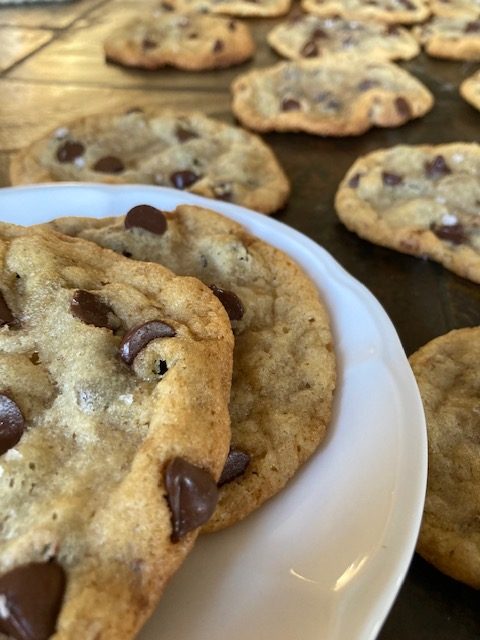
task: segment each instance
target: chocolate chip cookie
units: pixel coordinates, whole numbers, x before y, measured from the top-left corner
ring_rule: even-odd
[[[420,554],[442,572],[475,588],[480,590],[480,378],[478,365],[480,358],[480,326],[453,331],[430,342],[411,356],[410,361],[417,380],[425,409],[428,432],[429,467],[425,507],[417,549]]]
[[[143,68],[153,70],[168,66],[191,71],[229,67],[243,62],[253,55],[255,47],[249,28],[241,22],[219,16],[184,13],[168,13],[141,15],[118,28],[104,41],[104,48],[107,60],[116,62],[125,66]]]
[[[338,215],[345,225],[360,236],[373,242],[406,253],[435,260],[459,275],[480,283],[480,217],[478,205],[480,198],[480,146],[476,144],[455,143],[435,146],[398,146],[374,152],[357,160],[347,173],[338,190],[335,203]]]
[[[313,58],[324,58],[328,56],[346,54],[368,55],[380,60],[409,59],[415,57],[420,51],[419,45],[407,29],[392,25],[386,25],[372,21],[366,21],[350,20],[338,17],[324,18],[312,15],[295,14],[291,19],[274,27],[267,37],[270,46],[279,54],[290,59]]]
[[[289,11],[291,4],[291,0],[172,0],[172,5],[176,10],[193,11],[204,13],[213,13],[244,17],[272,17],[284,15]]]
[[[371,20],[394,24],[400,23],[407,24],[421,22],[429,16],[430,12],[428,0],[306,0],[302,0],[302,7],[307,11],[323,17],[340,16],[352,20],[359,19]]]
[[[131,108],[128,112],[90,116],[57,129],[20,152],[11,160],[10,175],[13,184],[22,184],[53,181],[82,181],[116,183],[137,183],[167,186],[242,205],[264,213],[274,212],[284,204],[289,194],[289,182],[269,147],[259,138],[241,129],[210,118],[198,112],[184,113],[169,111],[158,112],[152,109]]]
[[[472,19],[468,17],[442,17],[436,16],[424,25],[415,27],[414,32],[419,41],[430,56],[455,60],[480,60],[480,19]]]
[[[466,16],[472,19],[480,15],[480,0],[430,0],[432,13],[436,15],[455,18],[461,16]]]
[[[229,319],[218,299],[197,279],[178,277],[159,265],[130,261],[84,240],[67,238],[53,232],[26,229],[1,223],[0,228],[0,499],[2,505],[0,535],[0,633],[18,640],[47,639],[69,640],[132,639],[153,609],[167,581],[193,545],[199,527],[206,522],[217,504],[218,491],[216,485],[229,449],[230,436],[228,407],[233,341]]]
[[[388,127],[399,126],[412,119],[420,117],[430,110],[433,104],[433,96],[418,80],[393,63],[366,59],[359,69],[357,56],[343,56],[318,60],[314,59],[280,63],[272,67],[251,71],[237,77],[232,84],[233,100],[232,108],[236,116],[245,126],[258,131],[303,131],[314,134],[332,136],[360,135],[373,126]]]
[[[480,71],[477,72],[462,82],[460,86],[460,93],[462,97],[476,109],[480,110]]]
[[[179,206],[173,213],[163,213],[148,206],[138,206],[124,217],[99,220],[76,218],[63,218],[53,223],[54,227],[70,235],[83,237],[136,259],[160,262],[178,274],[195,276],[211,287],[227,309],[235,335],[234,364],[230,412],[232,424],[232,447],[221,479],[219,506],[206,528],[212,530],[223,528],[246,516],[281,489],[324,438],[330,418],[335,378],[335,358],[327,312],[314,285],[288,256],[248,233],[238,224],[216,213],[193,206]]]

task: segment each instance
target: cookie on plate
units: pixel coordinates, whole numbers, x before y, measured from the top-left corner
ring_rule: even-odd
[[[460,93],[462,97],[476,109],[480,110],[480,71],[478,71],[468,78],[463,81],[460,86]]]
[[[376,0],[370,3],[363,0],[302,0],[302,6],[305,11],[324,17],[340,16],[352,20],[358,19],[373,20],[393,24],[401,23],[406,24],[421,22],[431,15],[428,0]]]
[[[472,19],[480,15],[480,0],[430,0],[432,13],[435,15],[455,18],[461,16],[466,16]]]
[[[104,42],[104,48],[107,60],[126,66],[153,70],[168,66],[194,71],[229,67],[243,62],[253,55],[255,46],[250,30],[246,25],[238,21],[219,16],[188,13],[166,13],[159,15],[142,15],[116,29]]]
[[[64,218],[53,223],[53,227],[71,235],[83,237],[136,259],[159,262],[179,274],[196,276],[211,287],[225,305],[232,321],[235,337],[233,380],[230,407],[232,435],[232,448],[221,482],[219,505],[206,529],[213,530],[228,526],[247,515],[280,490],[323,440],[330,419],[335,377],[335,357],[327,312],[315,286],[288,256],[245,231],[242,226],[212,211],[186,205],[177,207],[174,212],[164,214],[148,206],[135,207],[125,218],[100,219]]]
[[[473,20],[468,17],[443,17],[435,16],[433,19],[423,25],[415,27],[414,32],[419,41],[429,55],[435,57],[456,60],[480,60],[480,19]]]
[[[421,394],[427,420],[429,464],[426,500],[417,550],[429,562],[446,574],[475,588],[480,589],[480,380],[478,364],[480,359],[480,327],[456,330],[433,340],[412,355],[410,360]]]
[[[194,11],[204,13],[214,13],[242,17],[272,17],[284,15],[290,10],[291,4],[291,0],[172,0],[172,5],[176,10],[187,11]]]
[[[433,106],[433,97],[426,87],[410,74],[393,63],[366,59],[359,68],[357,56],[316,59],[280,63],[272,67],[251,71],[237,77],[232,84],[233,100],[232,108],[236,116],[245,126],[258,131],[301,131],[321,135],[336,136],[359,135],[374,126],[387,127],[399,126],[414,118],[422,117]]]
[[[348,171],[337,192],[335,203],[338,216],[348,228],[367,240],[406,253],[435,260],[459,275],[480,283],[480,217],[478,205],[480,198],[480,146],[473,143],[454,143],[436,146],[413,146],[403,145],[376,151],[358,159]]]
[[[233,341],[229,320],[219,301],[195,278],[180,278],[159,265],[131,261],[84,240],[68,238],[52,232],[30,230],[1,223],[0,230],[0,499],[2,503],[0,537],[0,633],[21,640],[55,638],[59,640],[106,638],[132,639],[153,609],[165,585],[194,543],[198,530],[215,508],[218,495],[216,483],[228,453],[230,438],[228,407]]]
[[[11,159],[10,176],[13,185],[53,181],[76,181],[155,184],[189,191],[203,196],[225,200],[265,213],[271,213],[284,205],[289,193],[289,182],[269,147],[259,138],[242,129],[210,118],[198,112],[184,113],[135,108],[126,112],[90,116],[59,128],[32,144]]]
[[[312,15],[299,14],[274,27],[267,36],[268,43],[279,54],[290,59],[313,58],[324,58],[331,55],[352,54],[371,56],[381,60],[408,59],[415,57],[420,51],[419,45],[407,29],[379,23],[345,19],[340,17],[324,18]]]

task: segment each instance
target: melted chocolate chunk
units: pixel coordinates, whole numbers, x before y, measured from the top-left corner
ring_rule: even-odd
[[[348,183],[348,186],[351,188],[356,188],[359,186],[360,178],[361,180],[361,175],[360,173],[356,173],[355,175],[351,177]]]
[[[250,456],[248,453],[231,447],[221,475],[218,484],[218,488],[232,481],[238,477],[244,474],[250,462]]]
[[[163,360],[160,360],[156,363],[155,368],[155,373],[161,376],[165,375],[168,371],[168,367],[167,362]]]
[[[404,118],[408,118],[412,116],[412,112],[411,107],[409,103],[405,98],[401,97],[397,97],[394,103],[397,113]]]
[[[281,110],[284,111],[291,111],[300,110],[301,108],[300,102],[295,99],[291,98],[283,98],[281,102]]]
[[[214,42],[213,48],[214,49],[212,49],[214,53],[219,53],[224,50],[224,43],[222,40],[218,39]]]
[[[111,307],[104,303],[97,295],[84,290],[77,290],[73,296],[70,305],[70,310],[72,314],[86,324],[93,325],[97,327],[112,328],[109,318],[109,314],[113,314]]]
[[[167,338],[174,337],[176,333],[172,326],[158,320],[153,320],[136,326],[126,333],[122,340],[119,349],[119,353],[121,358],[126,364],[131,365],[140,351],[148,345],[148,343],[157,338]]]
[[[178,124],[175,130],[175,134],[178,140],[178,141],[182,143],[192,139],[201,137],[195,132]]]
[[[167,221],[166,217],[162,211],[152,206],[144,204],[133,207],[126,215],[124,222],[125,229],[137,228],[141,228],[157,235],[163,235],[167,228]]]
[[[190,170],[183,170],[175,172],[170,175],[170,180],[173,185],[178,189],[184,190],[199,180],[201,176],[197,175],[197,174]]]
[[[233,32],[234,31],[236,30],[237,24],[235,20],[230,20],[229,24],[228,25],[228,29]]]
[[[328,38],[328,33],[319,27],[317,27],[312,31],[311,36],[312,39],[321,39]]]
[[[174,6],[170,3],[165,0],[164,0],[160,3],[160,7],[164,9],[165,11],[169,12],[173,12],[174,10]]]
[[[142,47],[144,50],[148,50],[153,49],[157,47],[157,42],[154,40],[149,38],[145,38],[142,43]]]
[[[442,155],[438,155],[430,162],[426,162],[424,166],[426,176],[431,179],[435,179],[440,178],[452,173],[451,169],[450,169]]]
[[[431,225],[431,229],[439,239],[448,241],[454,244],[459,245],[467,242],[468,238],[465,229],[461,223],[450,225],[438,225],[434,223]]]
[[[380,82],[376,80],[370,79],[366,79],[362,81],[357,85],[357,89],[362,92],[366,91],[372,88],[375,88],[380,86]]]
[[[306,58],[319,56],[318,55],[319,51],[317,44],[314,40],[310,40],[305,43],[300,52],[301,56]]]
[[[466,24],[464,31],[466,33],[476,33],[480,32],[480,20],[475,20]]]
[[[243,316],[245,312],[245,309],[241,301],[235,293],[229,290],[225,290],[216,286],[214,283],[209,287],[214,294],[220,301],[224,307],[230,320],[240,320]]]
[[[0,456],[17,444],[23,434],[25,425],[23,416],[17,404],[10,398],[4,394],[0,394]]]
[[[387,186],[396,186],[400,185],[403,181],[403,177],[397,174],[388,172],[382,172],[382,180],[384,185]]]
[[[388,35],[398,35],[399,33],[399,27],[396,25],[388,25],[386,29],[387,36]]]
[[[12,314],[5,300],[2,292],[0,290],[0,327],[6,325],[11,325],[15,323],[15,319]]]
[[[123,172],[125,168],[123,162],[118,158],[114,156],[106,156],[101,158],[97,161],[93,167],[95,171],[104,173],[115,174]]]
[[[85,149],[84,145],[82,143],[73,141],[65,141],[57,150],[56,156],[58,161],[62,163],[71,163],[77,158],[83,156]]]
[[[177,542],[189,532],[206,523],[214,512],[218,499],[218,489],[211,475],[206,471],[177,456],[166,465],[165,474],[165,483],[167,491],[167,500],[171,513],[172,532],[171,537],[172,542]]]
[[[0,594],[4,599],[4,608],[8,615],[0,617],[0,632],[19,640],[47,640],[55,633],[57,618],[62,604],[66,583],[66,576],[62,567],[55,560],[47,563],[33,562],[17,567],[0,577]]]

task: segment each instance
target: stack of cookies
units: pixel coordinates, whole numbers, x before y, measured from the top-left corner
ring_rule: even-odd
[[[1,265],[0,280],[0,491],[2,503],[0,590],[0,633],[19,640],[133,638],[153,610],[167,582],[192,547],[200,529],[213,531],[235,524],[279,491],[324,439],[330,418],[335,381],[335,356],[327,311],[313,283],[286,255],[247,233],[241,226],[213,212],[191,206],[180,206],[169,214],[141,204],[122,217],[98,220],[67,218],[29,229],[1,223],[0,228]]]

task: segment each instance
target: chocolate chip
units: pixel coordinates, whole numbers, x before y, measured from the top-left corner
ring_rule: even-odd
[[[438,155],[430,162],[426,162],[424,166],[426,176],[431,179],[437,179],[452,173],[451,169],[450,169],[442,155]]]
[[[2,292],[0,290],[0,327],[6,325],[11,325],[15,323],[15,319],[12,314],[5,300]]]
[[[218,499],[218,489],[211,475],[203,469],[181,458],[175,457],[166,465],[165,474],[165,483],[167,491],[167,500],[171,513],[172,532],[171,537],[172,542],[177,542],[189,532],[206,523],[214,512]]]
[[[85,148],[83,144],[79,142],[71,141],[65,141],[57,150],[56,156],[58,161],[62,163],[71,163],[77,158],[82,156],[85,152]]]
[[[136,113],[144,113],[144,110],[141,108],[137,106],[136,107],[132,107],[128,109],[125,113],[127,115],[133,114]]]
[[[0,393],[0,455],[1,455],[16,445],[22,436],[24,429],[24,418],[17,404],[10,398],[6,395]]]
[[[142,349],[146,347],[148,343],[157,338],[165,338],[174,337],[176,333],[172,326],[158,320],[152,320],[134,327],[126,333],[121,342],[119,349],[119,353],[121,358],[126,364],[131,365],[138,354]]]
[[[281,102],[281,110],[284,111],[292,111],[299,110],[301,107],[300,102],[295,99],[291,98],[284,98]]]
[[[70,305],[70,312],[84,323],[98,327],[112,328],[108,315],[113,313],[112,309],[100,299],[98,295],[89,292],[85,290],[76,290],[73,296]]]
[[[63,568],[54,560],[47,563],[33,562],[17,567],[0,577],[0,595],[4,600],[4,605],[0,622],[0,632],[18,640],[48,640],[55,632],[57,619],[62,603],[66,582],[66,577]]]
[[[236,30],[237,24],[234,20],[230,20],[228,24],[228,29],[233,32],[234,31]]]
[[[165,0],[164,0],[160,3],[160,7],[164,9],[165,11],[170,12],[174,11],[174,6],[170,3]]]
[[[384,185],[387,186],[397,186],[403,182],[403,177],[397,174],[383,171],[385,172],[382,172],[382,180]]]
[[[479,20],[475,20],[470,22],[465,25],[464,32],[467,33],[476,33],[480,32],[480,22]]]
[[[175,134],[178,140],[178,141],[182,143],[192,139],[199,138],[199,135],[195,132],[178,124],[175,130]]]
[[[398,35],[399,33],[399,27],[396,25],[388,25],[386,29],[387,36],[388,35]]]
[[[157,42],[154,40],[149,38],[145,38],[142,43],[142,48],[145,50],[149,50],[157,47]]]
[[[214,53],[218,53],[224,50],[224,42],[221,40],[217,39],[214,43],[213,48],[214,49],[212,49]]]
[[[361,175],[360,173],[356,173],[355,175],[351,177],[348,183],[348,186],[351,188],[356,188],[359,186],[360,178],[361,180]]]
[[[250,456],[248,453],[231,447],[221,475],[218,484],[218,488],[232,481],[236,478],[244,474],[250,462]]]
[[[155,373],[161,376],[165,375],[168,371],[168,367],[167,362],[163,360],[160,360],[156,363],[155,368]]]
[[[229,202],[233,201],[233,196],[232,185],[229,183],[220,183],[213,186],[213,191],[216,199],[218,199]]]
[[[412,116],[412,112],[411,107],[409,103],[405,98],[401,97],[397,97],[394,102],[395,107],[397,112],[401,117],[408,118]]]
[[[197,39],[198,37],[198,33],[194,32],[190,32],[192,33],[189,33],[187,37],[189,38],[187,39]]]
[[[312,39],[319,39],[328,38],[328,33],[326,32],[322,29],[318,27],[312,31],[311,36]]]
[[[438,225],[434,223],[431,225],[431,229],[436,236],[440,239],[448,241],[454,244],[459,245],[465,243],[468,239],[465,229],[461,223],[450,225]]]
[[[170,175],[170,180],[173,185],[178,189],[185,189],[199,180],[200,176],[189,170],[183,170],[175,172]]]
[[[415,6],[413,4],[410,0],[398,0],[398,2],[404,6],[407,10],[415,10]]]
[[[245,312],[245,309],[241,301],[234,292],[217,287],[214,283],[209,287],[214,294],[220,301],[224,307],[230,320],[240,320],[243,316]]]
[[[357,89],[362,92],[366,91],[372,88],[378,87],[380,86],[380,82],[376,80],[370,79],[366,79],[362,81],[357,85]]]
[[[305,43],[300,52],[303,58],[304,57],[308,58],[309,57],[314,57],[318,56],[319,50],[317,45],[315,41],[314,40],[310,40]]]
[[[93,167],[94,171],[105,173],[115,174],[123,172],[125,168],[123,162],[115,156],[106,156],[101,158],[97,161]]]
[[[141,228],[157,235],[161,235],[164,234],[167,228],[167,221],[166,217],[162,211],[150,205],[145,204],[133,207],[126,215],[124,222],[125,229],[137,228]]]

